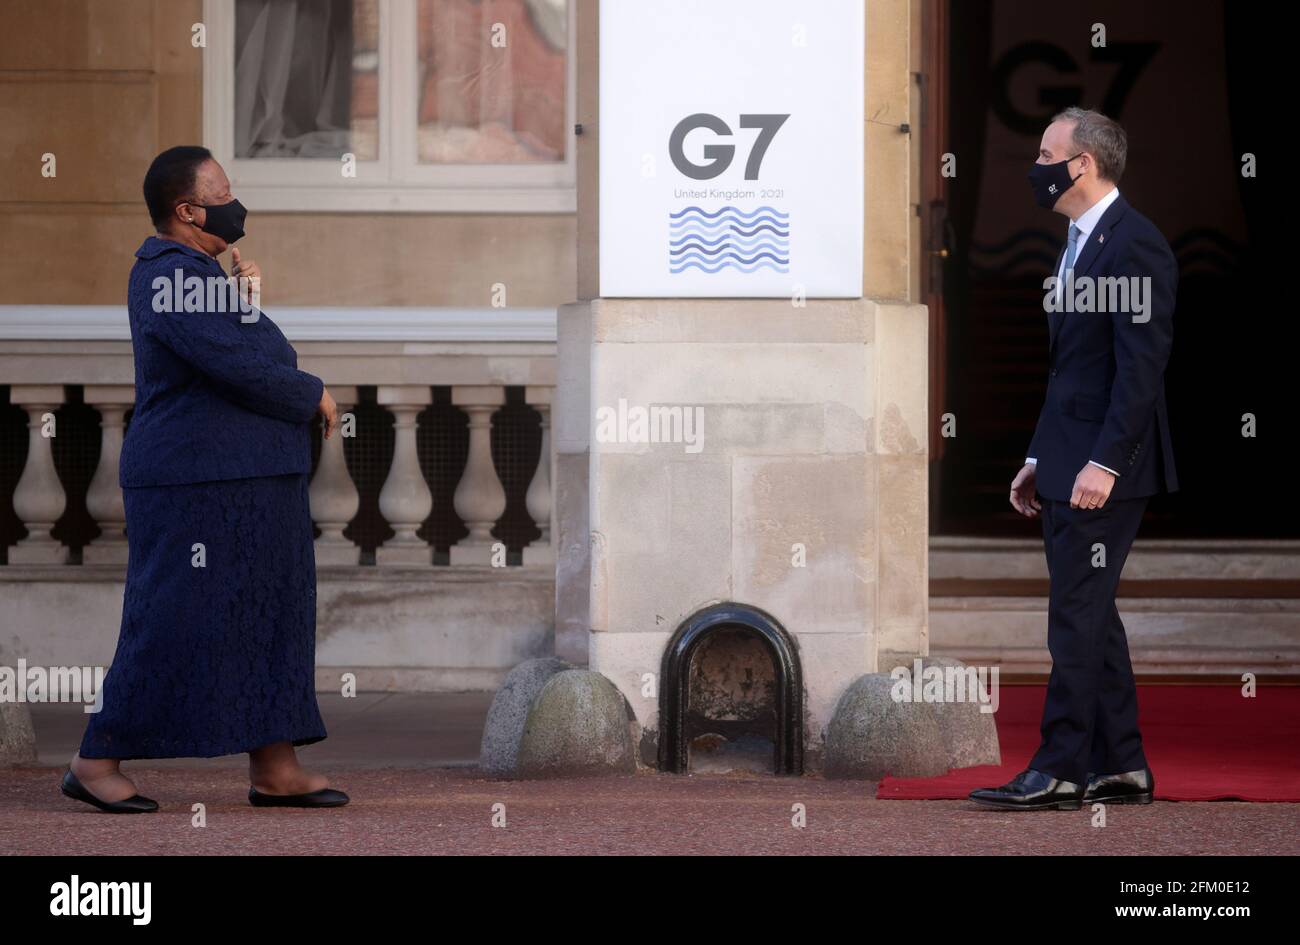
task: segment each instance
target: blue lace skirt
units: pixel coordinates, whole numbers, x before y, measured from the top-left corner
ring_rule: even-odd
[[[86,758],[212,757],[245,752],[282,740],[303,746],[326,738],[314,685],[316,581],[307,475],[295,474],[123,489],[129,557],[121,627],[114,659],[104,678],[100,712],[92,713],[79,753]]]

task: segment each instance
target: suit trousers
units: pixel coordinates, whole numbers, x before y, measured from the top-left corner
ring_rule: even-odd
[[[1124,627],[1114,601],[1120,576],[1149,498],[1145,497],[1106,502],[1100,509],[1073,509],[1068,502],[1040,498],[1043,535],[1050,580],[1048,643],[1052,664],[1040,729],[1041,744],[1028,767],[1077,784],[1084,783],[1088,774],[1104,774],[1138,770],[1147,766],[1138,725],[1136,690]]]

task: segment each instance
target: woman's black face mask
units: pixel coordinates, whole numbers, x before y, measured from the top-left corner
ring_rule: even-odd
[[[246,234],[243,225],[248,212],[237,199],[232,199],[229,203],[217,205],[206,205],[191,203],[191,206],[205,208],[205,220],[200,229],[218,237],[231,245]]]
[[[1071,177],[1068,164],[1084,153],[1083,152],[1065,160],[1049,164],[1035,164],[1031,167],[1028,177],[1036,199],[1039,205],[1046,209],[1052,209],[1063,193],[1070,188],[1082,173],[1075,177]]]

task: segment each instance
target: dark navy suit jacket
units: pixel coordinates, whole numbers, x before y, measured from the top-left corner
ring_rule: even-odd
[[[1164,375],[1171,348],[1178,271],[1176,259],[1159,230],[1119,195],[1105,211],[1077,256],[1074,277],[1150,277],[1149,321],[1134,323],[1132,309],[1118,312],[1076,311],[1049,313],[1050,352],[1047,394],[1026,456],[1037,458],[1036,488],[1041,497],[1068,502],[1076,476],[1090,460],[1118,472],[1110,497],[1114,501],[1178,489],[1166,407]]]
[[[168,292],[175,303],[172,285],[176,277],[227,277],[216,259],[177,242],[150,236],[137,251],[129,282],[128,304],[135,373],[136,401],[122,450],[119,481],[122,487],[161,485],[310,472],[310,422],[315,415],[324,387],[320,378],[297,369],[297,354],[271,319],[258,311],[256,320],[238,310],[166,311],[159,292]]]

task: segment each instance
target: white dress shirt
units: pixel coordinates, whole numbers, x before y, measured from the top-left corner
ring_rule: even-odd
[[[1106,210],[1120,196],[1118,187],[1113,187],[1077,218],[1070,221],[1070,225],[1078,228],[1079,232],[1076,245],[1076,262],[1082,254],[1090,235]],[[1057,300],[1059,305],[1065,282],[1065,266],[1067,253],[1062,253],[1060,266],[1057,271]],[[1118,477],[1119,473],[1099,463],[1089,460],[1093,464]],[[1027,457],[1025,463],[1036,464],[1036,458]],[[1067,226],[1067,241],[1069,231]]]

